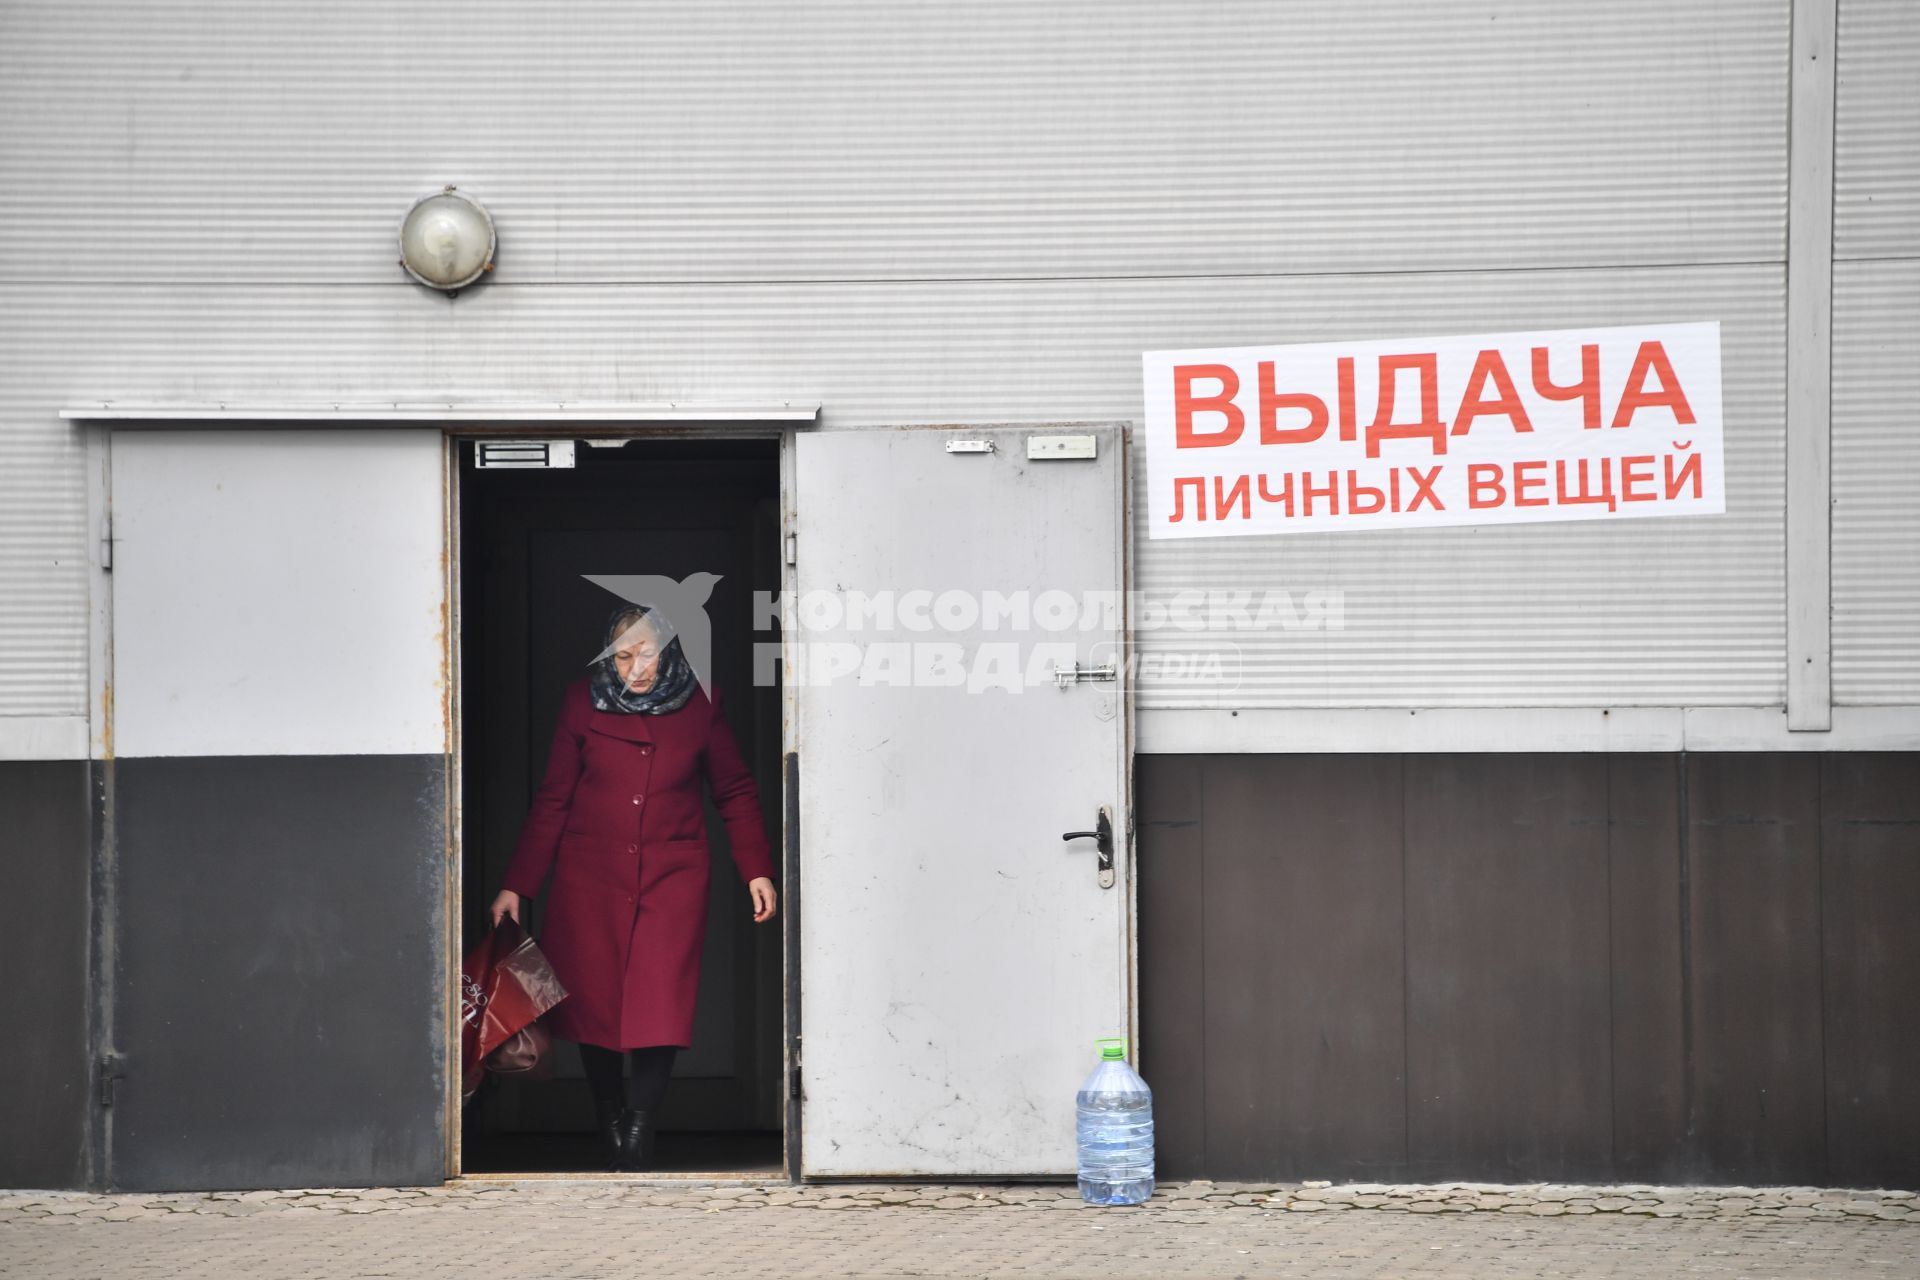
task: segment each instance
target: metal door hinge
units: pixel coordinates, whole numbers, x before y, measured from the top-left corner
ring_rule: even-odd
[[[103,571],[112,571],[113,543],[111,512],[102,515],[101,532],[99,550],[100,565]]]
[[[99,1056],[96,1062],[97,1101],[101,1107],[112,1107],[114,1099],[114,1082],[125,1077],[123,1054],[106,1053]]]
[[[790,1099],[799,1100],[803,1098],[801,1070],[800,1064],[796,1061],[790,1070],[789,1095]]]
[[[797,535],[789,533],[785,538],[784,551],[786,564],[791,567],[797,563]]]

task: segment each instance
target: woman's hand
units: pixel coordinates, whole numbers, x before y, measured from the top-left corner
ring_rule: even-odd
[[[776,909],[777,894],[772,880],[766,877],[757,877],[748,884],[754,910],[753,919],[757,924],[773,918]]]
[[[490,909],[493,927],[498,927],[502,916],[511,916],[517,924],[521,923],[521,897],[515,892],[503,889],[494,900]]]

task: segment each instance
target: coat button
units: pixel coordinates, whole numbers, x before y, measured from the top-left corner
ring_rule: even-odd
[[[635,794],[632,798],[632,801],[636,806],[642,803],[644,799],[644,794]]]
[[[649,754],[652,749],[651,745],[643,745],[639,748],[642,754]]]
[[[637,853],[638,849],[637,844],[631,844],[627,847],[628,853]]]

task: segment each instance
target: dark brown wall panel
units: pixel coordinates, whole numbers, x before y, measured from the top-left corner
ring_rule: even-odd
[[[1517,1179],[1605,1176],[1612,1151],[1606,760],[1604,756],[1409,756],[1406,761],[1406,865],[1409,1151],[1412,1176]]]
[[[1507,1179],[1911,1186],[1920,1185],[1920,1108],[1911,1104],[1920,1055],[1920,754],[1144,757],[1139,761],[1144,1058],[1158,1098],[1163,1172],[1169,1177]]]
[[[0,761],[0,867],[11,903],[6,917],[7,951],[19,967],[0,988],[0,1024],[11,1032],[9,1082],[0,1099],[0,1186],[26,1188],[75,1188],[86,1185],[93,1091],[88,1014],[90,922],[90,775],[87,761]]]
[[[1816,755],[1691,755],[1689,759],[1689,875],[1692,1029],[1692,1108],[1698,1177],[1732,1171],[1745,1181],[1821,1182],[1825,1180],[1818,788],[1820,761]]]
[[[1821,862],[1827,1141],[1830,1179],[1843,1185],[1920,1186],[1920,1110],[1914,1082],[1920,1079],[1920,755],[1827,755],[1822,762],[1822,858]]]
[[[1610,915],[1614,1178],[1627,1181],[1662,1182],[1682,1178],[1686,1171],[1685,1019],[1681,907],[1681,846],[1678,756],[1669,755],[1618,755],[1608,756]]]
[[[1202,909],[1201,804],[1202,758],[1191,756],[1142,756],[1136,761],[1136,782],[1141,1024],[1139,1063],[1153,1093],[1156,1135],[1156,1173],[1162,1179],[1208,1177],[1205,1145],[1204,1034],[1205,995],[1202,953],[1205,925]]]
[[[1405,1105],[1400,760],[1381,756],[1302,756],[1280,769],[1258,755],[1209,758],[1204,782],[1207,1166],[1216,1176],[1357,1179],[1398,1176],[1405,1161]]]

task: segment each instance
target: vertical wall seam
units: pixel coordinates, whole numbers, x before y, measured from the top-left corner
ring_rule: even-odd
[[[783,1145],[788,1183],[798,1185],[804,1178],[804,1085],[796,1088],[795,1075],[803,1075],[803,1044],[800,925],[801,874],[800,785],[800,762],[797,750],[788,750],[783,755],[783,876],[785,924],[784,1067],[781,1092],[783,1101]]]
[[[1207,998],[1208,977],[1206,912],[1207,892],[1208,810],[1206,796],[1206,782],[1213,757],[1201,756],[1198,765],[1194,800],[1199,820],[1198,843],[1198,894],[1200,935],[1200,989],[1198,994],[1201,1019],[1199,1053],[1201,1115],[1200,1168],[1212,1173],[1210,1152],[1210,1078],[1208,1070],[1208,1051],[1210,1021]]]
[[[1788,143],[1787,301],[1786,308],[1785,562],[1787,727],[1791,731],[1829,731],[1832,725],[1831,516],[1831,401],[1835,119],[1835,39],[1838,0],[1795,0],[1792,9]]]
[[[1682,749],[1677,758],[1678,887],[1680,942],[1682,1081],[1685,1122],[1683,1134],[1691,1163],[1692,1148],[1696,1132],[1696,1118],[1694,972],[1691,921],[1691,793],[1692,775],[1687,752]]]
[[[110,1189],[111,1167],[110,1108],[100,1106],[100,1068],[113,1046],[114,909],[112,903],[113,863],[115,856],[113,762],[110,758],[89,763],[89,815],[91,828],[89,878],[90,927],[88,1000],[89,1058],[86,1067],[85,1185],[96,1192]]]
[[[1614,933],[1614,833],[1617,817],[1615,810],[1614,771],[1615,752],[1604,755],[1605,838],[1607,953],[1607,977],[1608,983],[1607,1028],[1609,1079],[1607,1102],[1609,1113],[1609,1177],[1617,1181],[1620,1176],[1617,1035],[1615,1012],[1616,939]]]
[[[1408,883],[1407,792],[1408,788],[1406,755],[1401,755],[1396,760],[1400,809],[1400,856],[1402,917],[1400,931],[1402,958],[1402,1041],[1401,1064],[1403,1103],[1403,1148],[1402,1167],[1412,1176],[1411,1120],[1412,1104],[1411,1094],[1410,979],[1408,928]]]
[[[90,840],[89,881],[89,944],[87,1097],[84,1159],[86,1184],[97,1192],[112,1189],[112,1107],[101,1105],[99,1073],[115,1052],[118,950],[118,868],[114,678],[114,579],[111,571],[113,436],[107,429],[89,431],[87,447],[93,470],[89,486],[90,513],[102,540],[92,561],[91,588],[98,595],[89,602],[90,629],[89,661],[99,663],[100,670],[89,678],[89,711],[96,719],[90,730],[89,796]]]
[[[1825,876],[1826,849],[1827,845],[1825,819],[1827,781],[1832,757],[1823,753],[1813,760],[1815,813],[1815,887],[1816,963],[1819,997],[1816,1003],[1820,1049],[1820,1164],[1823,1185],[1832,1185],[1832,1155],[1829,1077],[1831,1044],[1829,1036],[1827,955],[1825,937],[1827,908]]]

